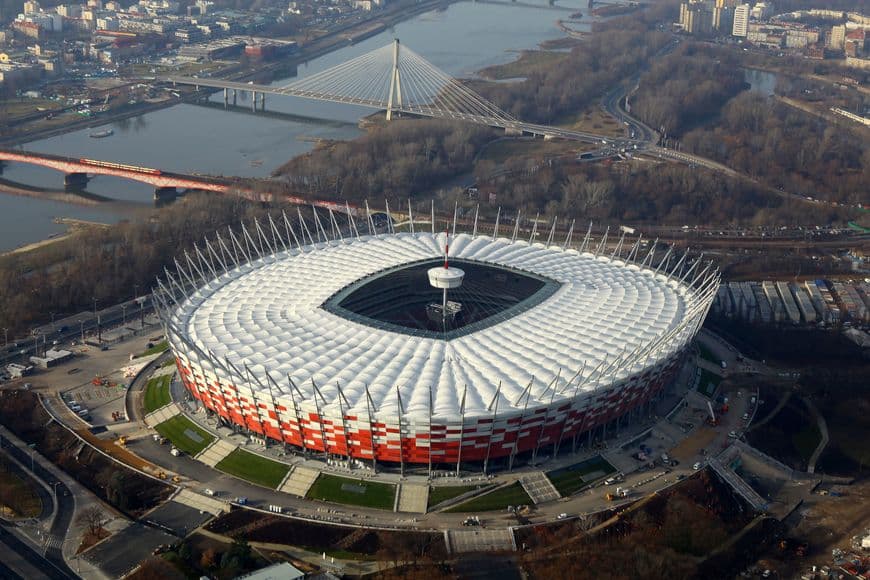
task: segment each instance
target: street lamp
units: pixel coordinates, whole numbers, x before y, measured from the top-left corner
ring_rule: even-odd
[[[128,306],[127,304],[122,304],[121,307],[122,311],[123,319],[122,325],[125,326],[126,324],[126,310]]]
[[[28,444],[29,449],[30,447],[31,468],[31,473],[35,472],[34,471],[34,453],[35,443],[31,443],[33,444]]]
[[[96,297],[92,297],[94,304],[94,313],[95,319],[97,316],[97,304],[98,300]]]
[[[51,328],[53,332],[55,329],[55,317],[56,313],[55,312],[51,312]]]
[[[80,320],[81,340],[81,341],[83,344],[85,339],[84,330],[84,320]]]

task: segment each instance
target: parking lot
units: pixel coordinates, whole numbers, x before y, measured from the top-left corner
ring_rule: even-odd
[[[165,532],[137,523],[132,523],[85,553],[82,557],[99,568],[110,578],[121,578],[131,571],[142,561],[152,555],[157,548],[162,545],[170,545],[178,539]]]
[[[185,535],[200,526],[213,517],[211,513],[205,512],[174,501],[168,501],[161,506],[150,512],[144,519],[161,527],[169,529],[181,537],[187,536]]]
[[[90,383],[68,390],[63,394],[63,398],[69,407],[87,422],[94,426],[106,426],[125,421],[124,407],[125,383],[121,382],[112,387],[105,385],[97,386]],[[74,403],[80,410],[73,408]]]

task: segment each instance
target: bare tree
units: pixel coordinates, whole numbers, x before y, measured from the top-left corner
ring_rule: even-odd
[[[102,531],[104,524],[108,522],[108,517],[97,505],[86,507],[76,518],[76,522],[80,525],[86,526],[88,530],[89,534],[96,536]]]

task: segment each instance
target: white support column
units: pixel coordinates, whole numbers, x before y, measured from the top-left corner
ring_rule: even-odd
[[[490,430],[487,447],[486,454],[483,465],[483,472],[486,476],[490,456],[494,431],[496,424],[501,386],[502,386],[500,381],[494,397],[489,407],[494,407],[493,411],[492,420],[490,424]]]
[[[394,104],[400,109],[402,106],[401,85],[399,71],[399,50],[400,44],[399,39],[395,39],[394,43],[392,72],[390,78],[390,84],[387,109],[386,114],[386,120],[391,122],[392,118]]]
[[[460,472],[460,468],[462,455],[462,445],[464,433],[465,409],[466,405],[467,383],[464,387],[460,408],[460,428],[459,445],[457,454],[456,471],[456,477],[458,478]]]

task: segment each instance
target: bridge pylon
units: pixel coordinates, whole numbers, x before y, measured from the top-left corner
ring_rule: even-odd
[[[393,63],[390,78],[390,84],[386,114],[386,121],[392,120],[394,101],[396,106],[401,109],[402,103],[401,83],[399,71],[399,59],[400,43],[399,39],[395,39],[393,45]]]

